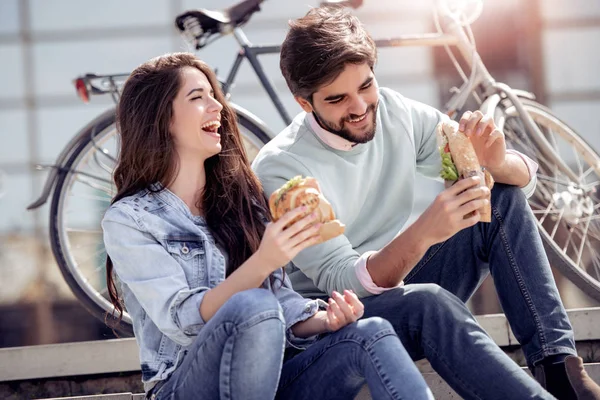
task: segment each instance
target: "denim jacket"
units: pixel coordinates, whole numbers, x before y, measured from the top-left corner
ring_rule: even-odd
[[[205,324],[199,312],[200,305],[206,292],[225,280],[227,257],[217,246],[202,217],[194,216],[182,200],[167,189],[155,184],[150,188],[118,201],[107,210],[102,222],[106,250],[113,262],[115,272],[120,283],[125,306],[132,318],[135,336],[140,349],[142,377],[146,391],[169,376],[182,360],[193,341]],[[289,278],[283,276],[281,269],[273,273],[274,288],[268,278],[263,284],[263,288],[273,291],[281,306],[286,323],[288,346],[298,347],[310,344],[315,338],[296,338],[290,328],[298,322],[306,320],[316,313],[322,301],[305,299],[292,290]]]

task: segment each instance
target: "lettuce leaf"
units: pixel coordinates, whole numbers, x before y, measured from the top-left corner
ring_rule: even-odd
[[[457,169],[452,160],[451,154],[445,152],[443,148],[441,148],[440,151],[442,162],[442,168],[440,172],[440,176],[445,180],[454,181],[458,180],[459,175]]]
[[[302,179],[303,179],[302,176],[298,175],[291,179],[287,182],[278,190],[276,198],[273,205],[277,206],[282,197],[287,191],[301,183]]]

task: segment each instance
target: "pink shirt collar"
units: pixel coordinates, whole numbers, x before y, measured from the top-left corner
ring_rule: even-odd
[[[332,133],[321,127],[317,121],[312,113],[307,113],[306,117],[310,126],[317,136],[326,144],[332,148],[338,150],[346,151],[350,151],[356,143],[351,142],[337,135]]]

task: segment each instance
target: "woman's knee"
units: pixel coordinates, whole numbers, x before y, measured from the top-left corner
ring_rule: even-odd
[[[250,289],[234,294],[222,307],[224,313],[228,319],[237,324],[254,321],[255,322],[275,318],[283,322],[283,313],[280,305],[277,299],[272,292],[264,289]]]

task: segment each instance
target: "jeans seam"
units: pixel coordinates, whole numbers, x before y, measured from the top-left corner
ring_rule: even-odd
[[[440,246],[437,247],[434,251],[429,254],[427,258],[417,265],[418,268],[415,268],[411,270],[404,280],[406,284],[409,284],[411,279],[421,270],[425,267],[432,258],[443,248],[444,248],[448,241],[447,239],[446,241],[442,242]]]
[[[393,398],[398,400],[402,400],[402,397],[392,388],[388,385],[389,381],[385,372],[381,371],[381,366],[378,361],[373,351],[372,346],[366,346],[368,348],[364,349],[369,356],[369,358],[375,369],[380,379],[388,394]],[[371,341],[373,345],[376,341]]]
[[[504,222],[499,211],[496,207],[492,207],[492,212],[499,222],[499,231],[501,240],[508,257],[512,270],[522,294],[526,302],[528,309],[531,313],[535,323],[540,341],[540,345],[542,352],[546,352],[547,342],[546,337],[545,337],[542,324],[531,298],[525,283],[517,267],[509,245],[504,227]]]
[[[559,346],[555,347],[547,347],[546,349],[542,349],[535,353],[530,356],[531,360],[529,362],[530,364],[535,366],[540,361],[544,359],[545,357],[558,354],[564,354],[577,355],[577,352],[572,349],[572,348],[564,346]]]
[[[234,341],[235,336],[230,336],[226,342],[224,346],[220,368],[219,386],[220,390],[220,397],[222,394],[225,399],[231,399],[231,383],[230,379],[231,375],[232,358]],[[221,367],[226,363],[226,367],[222,372]]]
[[[471,392],[476,398],[482,400],[483,398],[476,390],[460,378],[458,374],[451,372],[457,382],[461,384],[463,390]],[[437,359],[445,365],[448,371],[453,371],[453,370],[446,360],[442,356],[441,354],[436,351],[435,347],[430,344],[430,342],[421,336],[422,340],[427,347],[435,354]],[[409,325],[407,325],[409,331],[419,333],[422,331],[417,328],[413,328]]]

